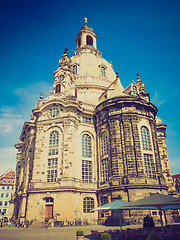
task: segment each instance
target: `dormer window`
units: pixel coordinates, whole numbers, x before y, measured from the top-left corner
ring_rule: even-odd
[[[64,79],[64,75],[60,75],[60,80],[62,81]]]
[[[55,93],[60,93],[61,91],[61,85],[59,84],[57,84],[55,88]]]
[[[93,38],[91,36],[87,35],[86,38],[86,44],[89,45],[93,46]]]
[[[101,67],[101,76],[106,76],[106,74],[105,67]]]
[[[132,95],[137,96],[138,92],[137,87],[134,85],[132,85]]]

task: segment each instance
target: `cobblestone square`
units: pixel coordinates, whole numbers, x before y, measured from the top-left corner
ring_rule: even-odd
[[[45,229],[25,229],[13,227],[6,227],[0,228],[0,240],[51,240],[76,240],[76,231],[80,229],[84,231],[84,236],[85,234],[84,240],[90,239],[89,238],[90,233],[91,235],[91,230],[97,230],[100,232],[102,232],[106,230],[110,230],[119,229],[119,227],[117,226],[113,226],[93,225],[89,225],[87,226],[67,227],[56,227]],[[130,228],[135,228],[142,227],[141,225],[135,225]],[[125,229],[131,226],[127,226],[126,226],[122,228]]]

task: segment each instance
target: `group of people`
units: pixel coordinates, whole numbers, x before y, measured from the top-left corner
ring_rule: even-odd
[[[156,226],[155,225],[152,217],[148,215],[145,217],[144,218],[143,228],[152,229]]]

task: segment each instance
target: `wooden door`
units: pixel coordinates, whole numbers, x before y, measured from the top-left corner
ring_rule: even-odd
[[[45,219],[48,219],[46,220],[51,219],[53,218],[53,205],[46,205],[45,208],[46,206],[45,211]]]

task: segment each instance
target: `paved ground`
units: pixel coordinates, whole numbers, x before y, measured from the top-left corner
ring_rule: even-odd
[[[67,227],[55,227],[47,229],[25,229],[13,227],[6,227],[0,228],[0,240],[76,240],[76,232],[79,228],[80,229],[84,231],[85,238],[84,239],[86,240],[90,238],[87,236],[91,234],[91,230],[97,230],[101,232],[111,229],[119,229],[119,227],[118,226],[114,227],[98,225],[89,225],[87,226]],[[139,228],[143,226],[141,225],[134,225],[130,226],[126,226],[122,228],[124,229],[129,228]]]

